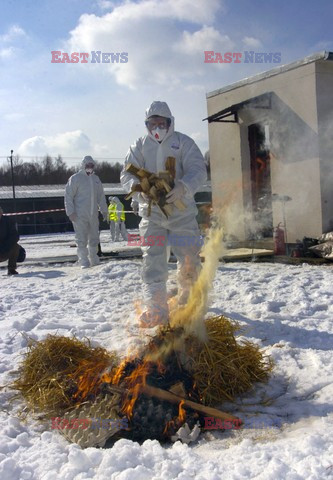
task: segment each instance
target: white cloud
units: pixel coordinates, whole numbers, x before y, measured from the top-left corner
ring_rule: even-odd
[[[12,25],[7,31],[7,32],[0,36],[0,59],[5,60],[13,57],[17,53],[21,50],[18,48],[22,39],[26,40],[27,36],[25,32],[22,28],[17,25]]]
[[[177,49],[181,52],[188,54],[195,54],[199,53],[202,55],[205,50],[214,50],[221,52],[229,51],[236,46],[235,45],[228,35],[221,35],[220,32],[213,27],[204,26],[203,28],[193,33],[187,31],[183,32],[182,38],[179,44],[175,45],[175,50]]]
[[[191,138],[199,145],[200,145],[203,152],[204,153],[208,148],[208,141],[206,132],[201,131],[199,132],[192,132],[190,135]]]
[[[5,34],[1,35],[0,36],[0,42],[7,43],[9,43],[17,39],[17,38],[21,38],[26,36],[26,33],[20,26],[16,25],[12,25]]]
[[[0,51],[0,58],[4,59],[9,58],[13,55],[15,50],[14,47],[8,47],[6,48],[1,48]]]
[[[262,44],[260,40],[256,38],[252,37],[247,37],[247,36],[242,39],[244,46],[244,48],[262,48]]]
[[[132,1],[126,1],[122,4],[114,8],[112,14],[115,21],[132,20],[139,20],[143,18],[152,18],[156,19],[161,18],[169,18],[181,21],[186,21],[200,24],[213,22],[216,12],[222,7],[223,3],[221,0],[207,0],[203,1],[183,0],[143,0],[138,2]]]
[[[308,49],[311,53],[325,50],[326,51],[332,51],[333,47],[333,41],[331,40],[324,40],[316,43],[309,48]]]
[[[128,52],[128,63],[93,64],[89,63],[81,66],[97,73],[106,70],[115,78],[118,84],[133,88],[144,85],[148,82],[171,88],[178,85],[183,78],[187,78],[203,74],[203,50],[210,45],[222,46],[232,43],[228,37],[222,35],[212,27],[201,27],[192,33],[184,30],[184,23],[194,25],[213,22],[218,9],[222,6],[222,2],[215,0],[193,2],[189,0],[144,0],[140,2],[128,1],[116,7],[110,12],[101,17],[86,14],[81,16],[77,27],[70,32],[70,37],[66,45],[67,51],[88,52],[94,51],[109,52]]]
[[[8,113],[3,115],[3,117],[6,121],[11,122],[16,122],[22,119],[26,116],[26,114],[19,112],[11,112],[13,113]]]
[[[115,3],[109,0],[97,0],[97,6],[102,10],[110,10],[114,8],[115,7]]]
[[[30,156],[42,156],[47,154],[54,155],[60,154],[64,156],[69,155],[69,156],[93,153],[94,149],[92,144],[88,136],[80,130],[68,132],[55,135],[56,136],[35,136],[27,139],[22,142],[18,149],[18,153],[23,156],[25,155]]]

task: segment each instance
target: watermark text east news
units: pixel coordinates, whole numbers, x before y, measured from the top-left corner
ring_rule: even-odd
[[[128,52],[111,52],[91,51],[90,53],[86,52],[74,52],[70,53],[58,51],[51,51],[51,63],[128,63]]]
[[[236,52],[225,52],[225,53],[210,51],[204,51],[204,63],[281,63],[281,52],[256,52],[252,51]]]

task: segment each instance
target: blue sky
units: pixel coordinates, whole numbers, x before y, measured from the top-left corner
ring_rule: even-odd
[[[207,124],[201,120],[207,115],[205,93],[274,67],[278,64],[205,64],[203,51],[208,50],[219,52],[281,52],[280,66],[321,50],[333,50],[331,19],[333,12],[333,1],[321,0],[315,2],[260,0],[249,1],[241,0],[143,0],[139,1],[77,0],[18,0],[14,1],[2,0],[0,23],[0,157],[6,158],[12,148],[26,158],[59,153],[71,164],[77,162],[85,154],[91,154],[96,158],[123,159],[130,144],[144,132],[144,110],[155,99],[167,101],[175,117],[176,129],[193,137],[204,153],[208,148]],[[128,63],[108,64],[85,64],[51,63],[51,50],[66,52],[128,52]]]

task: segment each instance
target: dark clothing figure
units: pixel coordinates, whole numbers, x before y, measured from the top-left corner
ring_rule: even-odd
[[[3,215],[0,208],[0,262],[8,260],[8,275],[14,275],[18,273],[16,270],[17,266],[17,260],[19,252],[19,244],[18,246],[19,235],[15,225],[11,218]]]

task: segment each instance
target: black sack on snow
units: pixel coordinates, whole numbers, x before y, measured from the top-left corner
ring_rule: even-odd
[[[310,246],[311,247],[318,245],[318,239],[314,238],[304,237],[302,241],[304,257],[315,257],[316,255],[310,250]]]

